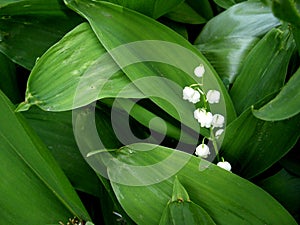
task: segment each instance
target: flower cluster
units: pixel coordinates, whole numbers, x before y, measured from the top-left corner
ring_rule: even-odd
[[[183,99],[188,101],[194,104],[196,104],[201,101],[201,95],[205,101],[204,102],[204,108],[197,108],[194,112],[194,117],[199,123],[201,127],[208,128],[212,131],[216,128],[218,128],[213,135],[213,133],[211,139],[218,139],[224,131],[223,127],[225,123],[225,119],[223,115],[219,114],[213,114],[207,110],[208,104],[218,104],[220,101],[221,95],[218,90],[209,90],[205,94],[200,88],[202,84],[193,84],[190,86],[184,87],[183,92]],[[210,151],[208,146],[204,142],[196,148],[195,155],[200,156],[198,157],[206,158],[210,155]],[[198,77],[203,78],[205,72],[205,68],[203,64],[201,64],[194,69],[194,75]],[[218,162],[217,165],[222,168],[226,170],[231,171],[231,165],[223,159],[223,162]],[[217,155],[217,149],[215,149],[216,153]]]

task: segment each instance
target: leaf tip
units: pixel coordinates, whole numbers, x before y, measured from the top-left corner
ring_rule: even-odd
[[[16,112],[20,112],[29,110],[30,106],[31,108],[31,104],[29,104],[29,103],[25,101],[25,102],[20,103],[16,109],[15,110]]]

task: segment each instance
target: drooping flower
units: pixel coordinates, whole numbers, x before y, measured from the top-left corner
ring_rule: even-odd
[[[204,75],[205,71],[204,65],[202,64],[201,64],[195,68],[194,71],[195,76],[200,77],[202,77]]]
[[[210,104],[219,103],[220,99],[220,92],[216,90],[209,90],[206,95],[207,100]]]
[[[224,131],[224,129],[220,129],[215,132],[215,137],[218,139]]]
[[[213,116],[212,116],[211,112],[207,112],[205,109],[201,108],[201,109],[199,108],[194,111],[194,118],[197,119],[201,126],[202,127],[210,128],[212,123]]]
[[[224,116],[220,114],[214,114],[212,119],[212,123],[211,123],[213,127],[223,127],[225,120]]]
[[[232,168],[229,162],[225,161],[221,162],[218,162],[217,165],[218,166],[228,171],[231,171],[231,167]]]
[[[189,87],[185,87],[183,90],[183,99],[195,104],[196,103],[200,101],[200,93],[196,90],[192,89],[194,88]]]
[[[195,154],[200,157],[205,158],[207,158],[210,153],[209,147],[205,144],[200,144],[196,149]]]

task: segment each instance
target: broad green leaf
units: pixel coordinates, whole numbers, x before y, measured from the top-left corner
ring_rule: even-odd
[[[108,162],[108,171],[115,194],[123,207],[128,214],[137,224],[158,224],[162,214],[162,211],[170,199],[170,192],[172,194],[174,175],[177,175],[192,201],[203,208],[217,224],[224,225],[258,224],[291,225],[296,223],[283,207],[261,189],[248,181],[243,179],[208,162],[182,152],[160,146],[144,144],[140,143],[124,147],[118,150],[117,157]],[[170,169],[175,172],[173,176],[169,174]],[[94,158],[101,157],[102,152]],[[144,181],[145,185],[141,185]],[[147,183],[150,181],[154,183]]]
[[[258,182],[258,185],[268,192],[283,205],[294,217],[295,218],[300,219],[300,214],[299,216],[300,208],[299,202],[300,196],[300,178],[291,174],[290,174],[285,170],[283,169],[274,175],[263,180]]]
[[[215,224],[206,211],[198,205],[194,203],[190,200],[187,192],[183,186],[179,181],[177,177],[175,177],[173,188],[173,192],[171,201],[167,205],[163,212],[159,225],[167,225],[176,224],[178,225],[183,224],[196,225],[201,224],[206,225],[215,225]]]
[[[282,20],[286,21],[300,28],[300,13],[296,6],[296,1],[299,5],[299,0],[275,0],[277,1],[272,1],[272,10],[275,16]]]
[[[120,71],[118,67],[106,52],[99,42],[87,23],[83,23],[71,31],[66,35],[57,43],[48,50],[37,62],[30,75],[27,86],[25,102],[20,105],[18,110],[22,111],[26,110],[32,105],[36,105],[44,110],[51,111],[61,111],[74,109],[88,104],[98,99],[117,96],[120,90],[129,83],[129,79]],[[122,93],[122,97],[144,97],[133,85]]]
[[[213,0],[216,4],[223,8],[227,9],[236,4],[237,2],[234,0]]]
[[[20,102],[21,97],[17,81],[15,65],[4,55],[0,52],[0,88],[11,101],[15,104]]]
[[[288,30],[278,28],[272,30],[253,48],[245,59],[239,75],[230,91],[230,94],[236,110],[239,115],[241,113],[250,106],[261,100],[268,95],[277,91],[284,85],[285,78],[287,73],[287,69],[289,64],[290,58],[295,48],[295,44],[291,35]]]
[[[199,126],[196,124],[192,114],[195,107],[187,102],[182,100],[182,91],[183,87],[201,81],[188,74],[193,74],[193,69],[201,63],[205,65],[206,71],[203,82],[205,84],[203,87],[204,91],[211,89],[218,89],[222,94],[221,103],[211,109],[218,111],[226,109],[227,119],[229,123],[235,116],[234,110],[227,93],[222,83],[212,68],[201,54],[186,40],[173,31],[154,20],[118,6],[104,2],[91,2],[87,0],[82,1],[66,1],[67,5],[88,19],[99,40],[108,51],[136,87],[137,87],[156,104],[172,116],[194,130],[199,131]],[[140,32],[144,27],[148,27],[146,31]],[[110,20],[106,19],[109,14]],[[203,133],[206,130],[201,129]]]
[[[36,59],[42,55],[48,48],[56,42],[66,33],[83,20],[71,11],[65,12],[60,9],[58,4],[51,4],[58,1],[52,1],[48,3],[48,1],[33,1],[40,4],[31,4],[30,1],[20,1],[7,4],[2,8],[0,7],[0,19],[0,52],[2,52],[15,62],[28,69],[31,70],[35,63]],[[24,5],[33,5],[32,11],[30,11],[31,7],[20,7]],[[30,48],[24,48],[24,46],[30,46]]]
[[[192,202],[172,202],[167,205],[167,206],[164,211],[161,219],[159,223],[159,225],[180,225],[184,224],[195,225],[201,224],[202,225],[215,225],[215,224],[208,214],[201,207],[196,204]]]
[[[296,143],[300,135],[300,115],[296,116],[289,119],[275,122],[263,121],[254,117],[250,108],[249,108],[227,127],[221,150],[221,154],[226,160],[230,162],[233,167],[233,171],[235,171],[242,176],[247,178],[251,178],[261,173],[270,167],[286,154]]]
[[[0,5],[0,15],[8,16],[17,15],[27,15],[31,14],[48,15],[56,15],[65,16],[64,13],[67,9],[61,0],[50,0],[46,1],[40,0],[12,0],[14,1],[8,0],[1,0]]]
[[[209,0],[187,0],[184,2],[186,2],[197,12],[206,19],[208,20],[212,18],[213,16],[213,11]]]
[[[287,119],[298,114],[300,111],[300,68],[290,79],[285,85],[276,97],[265,105],[258,109],[253,111],[254,116],[260,119],[270,121],[275,121]]]
[[[228,83],[228,82],[232,83],[238,74],[246,56],[259,39],[264,34],[274,27],[280,24],[278,20],[273,15],[271,9],[260,1],[248,1],[234,5],[227,10],[211,19],[206,25],[196,40],[195,45],[208,59],[212,64],[224,82]]]
[[[155,19],[165,14],[173,9],[178,5],[184,1],[185,0],[167,0],[169,1],[161,0],[138,0],[140,1],[132,0],[108,0],[108,1],[125,7],[134,10],[151,17],[155,18]]]
[[[174,21],[183,23],[192,24],[202,24],[206,22],[206,19],[204,18],[200,15],[190,6],[185,2],[184,2],[180,4],[174,9],[170,12],[164,15],[168,18]]]
[[[76,189],[93,195],[97,195],[99,187],[98,179],[94,172],[87,164],[83,158],[78,148],[74,137],[72,125],[72,112],[61,112],[59,113],[43,111],[33,106],[30,110],[22,113],[27,120],[29,125],[33,128],[48,148],[72,184]]]
[[[26,123],[22,115],[14,112],[14,107],[4,94],[0,91],[0,125],[0,140],[1,144],[0,159],[0,170],[1,176],[0,193],[1,223],[8,224],[31,224],[35,225],[57,223],[70,217],[77,216],[88,221],[89,217],[75,191],[48,150]]]

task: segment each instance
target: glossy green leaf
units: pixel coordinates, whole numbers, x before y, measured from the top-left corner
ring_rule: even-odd
[[[1,110],[0,123],[0,140],[1,144],[0,159],[0,171],[2,179],[0,186],[0,193],[1,223],[8,224],[31,224],[35,225],[57,223],[61,220],[64,220],[75,215],[88,221],[89,217],[76,193],[52,156],[43,144],[26,123],[23,117],[18,113],[14,112],[15,108],[12,104],[2,92],[0,92],[0,106]]]
[[[183,2],[185,0],[170,0],[166,1],[162,0],[141,0],[137,1],[133,0],[108,0],[108,1],[125,7],[139,12],[145,15],[155,18],[155,19],[165,14],[170,11],[174,8],[179,4]]]
[[[22,1],[12,2],[1,5],[3,8],[0,7],[0,29],[0,51],[2,52],[15,62],[30,70],[34,66],[36,59],[42,55],[48,48],[56,42],[67,32],[77,25],[82,19],[71,11],[66,12],[61,9],[57,1],[33,1],[32,3],[29,1]],[[30,45],[30,49],[23,48]]]
[[[236,1],[234,0],[213,0],[216,4],[223,8],[227,9],[236,4]]]
[[[184,1],[186,2],[197,12],[206,19],[208,20],[212,18],[213,16],[213,12],[210,1],[208,0],[188,0]]]
[[[74,137],[72,125],[72,112],[61,112],[59,113],[43,111],[35,107],[34,107],[27,111],[22,113],[27,120],[29,125],[33,128],[46,145],[74,187],[78,190],[94,195],[98,193],[99,186],[98,179],[94,172],[87,164],[83,158],[78,148]]]
[[[300,68],[290,79],[275,98],[257,110],[253,111],[254,116],[260,119],[270,121],[275,121],[287,119],[298,114],[300,111]]]
[[[165,210],[164,209],[163,215],[159,223],[159,225],[180,225],[184,224],[195,225],[201,224],[202,225],[215,225],[215,224],[208,214],[201,207],[197,205],[192,202],[173,202],[169,203]]]
[[[196,47],[205,55],[212,64],[224,82],[228,83],[228,82],[232,83],[238,74],[246,56],[262,35],[269,31],[272,28],[280,24],[278,20],[273,15],[271,9],[260,1],[247,1],[242,3],[234,5],[227,10],[211,19],[205,26],[195,42]]]
[[[170,12],[165,15],[168,18],[174,21],[183,23],[192,24],[202,24],[206,22],[206,19],[204,18],[200,15],[190,6],[185,2],[184,2],[180,4]]]
[[[120,90],[129,83],[129,79],[120,71],[114,74],[110,71],[117,71],[120,69],[109,56],[99,42],[87,23],[83,23],[70,32],[56,44],[49,49],[37,62],[30,75],[27,86],[25,102],[20,105],[18,109],[21,111],[26,110],[32,105],[36,105],[44,110],[51,111],[61,111],[74,109],[88,104],[98,99],[117,96]],[[122,92],[122,97],[143,97],[143,95],[133,86]]]
[[[300,217],[300,207],[299,203],[300,195],[300,178],[296,176],[289,174],[286,170],[282,169],[278,173],[259,182],[258,185],[260,186],[269,193],[276,199],[299,221]]]
[[[162,210],[168,202],[172,193],[174,176],[176,174],[181,183],[189,194],[191,200],[196,204],[203,208],[217,224],[238,224],[259,224],[290,225],[296,223],[283,207],[261,189],[249,182],[208,162],[182,152],[159,146],[149,145],[140,143],[124,147],[118,150],[117,158],[113,158],[108,164],[108,170],[114,191],[118,199],[125,210],[137,224],[158,224],[162,214]],[[173,175],[168,173],[173,170]]]
[[[300,2],[297,0],[274,0],[276,1],[272,1],[272,10],[275,16],[296,26],[299,28],[300,28],[300,13],[297,8],[296,5],[296,1],[299,5]]]
[[[199,206],[192,202],[190,200],[187,192],[183,186],[179,181],[177,177],[175,177],[173,188],[173,192],[171,200],[166,207],[161,218],[159,225],[167,225],[176,224],[178,225],[183,224],[196,225],[200,224],[215,225],[215,224],[206,211]]]
[[[233,171],[235,171],[244,177],[251,178],[261,173],[270,167],[288,152],[296,143],[300,135],[300,116],[296,116],[289,119],[275,122],[262,121],[254,117],[250,108],[249,108],[227,127],[224,140],[222,145],[221,154],[226,160],[230,162],[233,167]]]
[[[68,10],[67,9],[61,0],[50,0],[46,1],[40,0],[12,0],[14,1],[6,0],[2,0],[0,3],[0,15],[8,16],[17,15],[27,15],[31,14],[48,15],[57,15],[64,16],[64,11]]]
[[[268,95],[277,91],[284,85],[285,78],[287,73],[287,69],[289,64],[290,58],[295,48],[295,44],[288,30],[277,29],[273,29],[253,48],[246,58],[240,72],[239,76],[234,83],[230,93],[236,110],[239,115],[241,113],[250,106],[261,100]]]
[[[199,131],[199,127],[192,116],[194,106],[182,100],[182,87],[201,81],[187,74],[192,74],[195,67],[202,63],[206,66],[206,74],[204,77],[204,91],[214,88],[220,90],[222,94],[221,103],[216,106],[217,110],[226,110],[228,122],[235,118],[235,113],[227,93],[223,85],[214,71],[203,56],[186,40],[173,31],[154,20],[118,6],[104,2],[92,2],[85,0],[81,1],[66,1],[67,5],[87,18],[101,43],[108,50],[115,60],[132,82],[137,87],[156,104],[175,118],[194,130]],[[139,32],[145,27],[149,28],[144,32]],[[124,21],[121,25],[119,21]],[[127,27],[122,25],[127,23]],[[203,133],[206,130],[201,129]],[[108,14],[110,19],[107,19]]]
[[[21,97],[17,82],[16,69],[14,63],[13,63],[4,55],[0,52],[0,88],[11,101],[15,104],[20,102]]]

